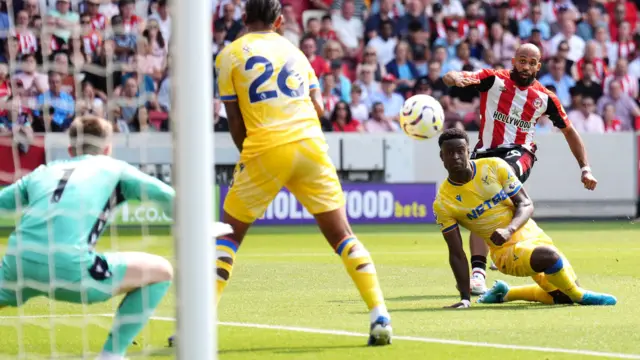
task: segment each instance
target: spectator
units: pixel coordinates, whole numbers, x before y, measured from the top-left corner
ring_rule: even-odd
[[[89,16],[92,29],[98,31],[99,33],[107,29],[108,21],[111,18],[106,16],[99,11],[100,7],[100,0],[88,0],[85,2],[86,6],[86,12],[85,14]]]
[[[300,47],[302,51],[305,55],[309,61],[314,71],[317,78],[321,78],[324,74],[330,71],[329,65],[325,59],[320,56],[316,55],[317,51],[316,46],[316,41],[312,36],[307,35],[302,39],[300,43]]]
[[[634,129],[634,122],[635,118],[640,117],[640,109],[634,100],[627,94],[623,90],[622,83],[618,80],[613,80],[608,84],[609,90],[607,93],[598,100],[597,105],[598,113],[603,114],[606,106],[611,105],[615,108],[615,116],[620,122],[620,127],[622,131],[629,131]]]
[[[594,39],[597,47],[596,56],[597,58],[601,58],[607,60],[608,60],[608,49],[610,45],[609,42],[609,36],[606,27],[598,27],[596,30]]]
[[[456,54],[456,47],[461,41],[459,37],[458,29],[452,26],[448,26],[446,29],[446,36],[437,38],[434,43],[434,47],[443,47],[446,49],[448,58],[454,58]]]
[[[333,89],[333,93],[340,99],[350,104],[351,100],[351,83],[349,79],[343,74],[343,62],[340,60],[333,60],[331,63],[330,68],[335,80],[335,85]]]
[[[459,33],[461,33],[461,36],[468,37],[470,29],[474,28],[478,29],[479,36],[482,38],[486,37],[488,32],[487,29],[487,25],[483,19],[484,17],[480,12],[480,2],[472,1],[468,3],[466,15],[466,19],[460,22],[459,29]]]
[[[409,58],[410,54],[410,49],[408,43],[402,41],[397,44],[395,51],[395,57],[386,67],[387,73],[391,75],[396,79],[397,91],[401,93],[405,93],[411,89],[412,89],[415,84],[416,79],[420,77],[420,75],[417,69],[413,63]]]
[[[393,60],[395,56],[394,52],[398,42],[397,38],[393,34],[394,30],[393,28],[394,24],[389,20],[385,20],[381,25],[381,33],[369,41],[368,47],[375,49],[379,63],[384,66]]]
[[[148,128],[148,123],[147,110],[141,101],[138,95],[138,83],[136,77],[131,77],[125,80],[121,98],[116,101],[116,107],[114,110],[114,115],[117,120],[118,127],[121,132],[135,132],[146,131]]]
[[[450,95],[452,102],[452,110],[458,113],[467,122],[471,120],[472,116],[477,116],[477,110],[480,106],[480,95],[478,91],[472,87],[452,87],[449,95]],[[471,70],[470,65],[465,65],[462,70],[467,71]]]
[[[430,43],[433,44],[436,39],[446,37],[446,27],[444,15],[442,11],[442,4],[438,2],[432,5],[432,15],[429,21],[429,28],[431,33],[430,38]]]
[[[157,11],[149,17],[149,21],[154,21],[159,28],[160,33],[161,33],[164,40],[168,43],[171,38],[171,17],[169,13],[168,8],[167,0],[159,0],[157,4],[158,4]],[[147,29],[149,29],[149,25],[147,25]]]
[[[531,37],[528,39],[528,43],[532,43],[538,47],[541,53],[541,58],[543,62],[547,60],[550,54],[549,47],[549,42],[543,39],[540,30],[534,28],[531,33]]]
[[[153,55],[151,46],[146,38],[142,37],[139,43],[139,49],[137,57],[138,66],[139,70],[142,74],[149,75],[156,83],[160,81],[164,74],[164,71],[166,67],[166,62],[164,57],[158,57]]]
[[[443,8],[443,13],[445,17],[460,18],[464,18],[465,14],[464,8],[459,0],[442,0]]]
[[[386,112],[383,104],[379,102],[374,103],[372,108],[371,119],[370,119],[364,123],[364,127],[367,133],[378,133],[395,132],[400,129],[399,124],[390,117],[386,115]]]
[[[505,31],[500,22],[496,22],[491,25],[489,37],[489,45],[496,57],[496,60],[506,68],[510,69],[512,65],[510,60],[515,56],[515,52],[520,42],[509,32]]]
[[[552,56],[556,55],[559,48],[559,44],[563,41],[567,41],[569,46],[569,51],[566,57],[570,60],[576,62],[583,56],[585,49],[585,41],[576,35],[576,24],[571,20],[566,19],[561,23],[561,32],[552,37],[549,45],[552,52]]]
[[[17,52],[21,55],[28,54],[32,54],[36,53],[39,49],[38,40],[36,36],[33,32],[29,27],[29,16],[27,12],[23,10],[18,12],[16,16],[16,25],[14,31],[14,35],[16,39],[18,46]]]
[[[606,26],[606,22],[602,21],[602,12],[600,7],[594,5],[589,8],[587,12],[586,16],[578,25],[576,34],[581,38],[587,41],[594,39],[596,30],[599,26],[600,27]]]
[[[608,58],[610,64],[615,64],[620,57],[626,60],[630,59],[631,56],[635,54],[636,46],[635,42],[633,40],[631,32],[631,25],[627,22],[622,22],[619,27],[617,41],[612,44],[607,50]]]
[[[609,103],[604,106],[604,114],[603,116],[605,124],[605,130],[607,133],[614,132],[618,132],[622,131],[622,125],[621,121],[617,118],[615,106],[613,103]]]
[[[231,43],[226,39],[226,28],[221,24],[216,24],[214,31],[212,49],[214,60],[217,56],[224,48],[226,46]]]
[[[442,78],[441,63],[434,60],[429,63],[428,73],[426,79],[429,86],[432,92],[432,96],[439,99],[448,94],[449,88],[444,82]]]
[[[604,121],[602,117],[594,113],[595,107],[595,101],[590,97],[583,97],[579,108],[573,110],[568,113],[568,118],[577,131],[583,133],[604,133],[605,131]]]
[[[343,101],[339,101],[336,105],[330,119],[332,124],[333,130],[335,132],[362,132],[363,130],[361,123],[353,118],[349,104]]]
[[[87,115],[91,114],[100,117],[105,117],[105,112],[104,101],[97,94],[93,86],[90,82],[84,81],[82,84],[82,93],[80,97],[76,101],[76,116],[80,116]]]
[[[377,51],[375,48],[369,46],[364,50],[363,59],[362,63],[357,67],[361,68],[364,65],[372,66],[374,69],[374,77],[375,81],[380,81],[387,73],[385,66],[378,60]],[[360,71],[360,69],[357,69],[358,74]]]
[[[411,30],[410,27],[411,24],[419,24],[419,26],[416,26],[416,32],[418,28],[422,31],[427,32],[429,31],[429,23],[425,15],[425,11],[423,3],[421,0],[406,0],[406,13],[398,22],[398,29],[397,29],[399,36],[403,37],[408,36]],[[393,22],[391,22],[392,28],[393,26]]]
[[[93,28],[91,14],[85,13],[80,16],[81,32],[82,32],[81,39],[81,43],[82,49],[81,51],[84,56],[85,62],[90,62],[92,58],[100,48],[102,44],[102,37],[99,31]]]
[[[365,122],[369,117],[369,110],[367,106],[362,99],[362,95],[363,91],[361,87],[357,85],[353,85],[351,92],[351,100],[350,107],[351,113],[353,118],[361,123]]]
[[[325,115],[332,113],[336,105],[340,100],[340,98],[334,94],[334,89],[336,85],[336,79],[333,73],[328,73],[323,76],[321,81],[322,97],[324,103],[324,107]]]
[[[396,82],[397,80],[394,75],[388,73],[382,80],[381,87],[382,91],[372,95],[371,101],[372,103],[379,102],[384,105],[385,115],[393,121],[398,121],[401,110],[404,103],[404,99],[402,96],[395,92],[396,88]]]
[[[370,16],[367,20],[365,26],[366,35],[365,38],[369,40],[375,37],[381,30],[381,26],[384,20],[388,20],[393,23],[394,31],[394,35],[397,34],[398,23],[394,18],[389,15],[393,12],[394,0],[380,0],[380,7],[379,11]]]
[[[314,39],[316,43],[316,55],[321,55],[321,51],[324,47],[326,40],[320,36],[321,26],[320,20],[316,18],[310,18],[307,22],[307,32],[305,37],[310,37]]]
[[[54,50],[62,48],[69,45],[68,43],[73,29],[79,24],[79,18],[78,14],[70,10],[71,5],[69,0],[56,0],[55,8],[49,12],[47,19],[47,25],[53,28],[52,37],[52,41],[55,45]]]
[[[355,5],[354,0],[344,0],[342,10],[340,14],[336,14],[332,18],[336,31],[339,40],[343,46],[347,57],[352,58],[356,58],[362,51],[364,42],[363,41],[363,37],[364,29],[362,21],[358,18],[354,17],[355,11]]]
[[[475,71],[481,69],[482,65],[480,61],[471,57],[469,44],[465,42],[462,42],[458,44],[456,52],[457,57],[450,61],[450,68],[456,71],[462,71],[463,66],[468,65],[469,71]]]
[[[489,26],[493,28],[496,23],[500,25],[503,32],[506,32],[513,36],[519,33],[519,27],[518,22],[514,19],[510,17],[510,6],[508,1],[502,1],[497,6],[497,16],[492,18],[489,22]]]
[[[126,31],[125,25],[122,16],[116,15],[111,20],[114,35],[109,39],[113,41],[115,46],[114,51],[117,61],[122,62],[126,62],[127,59],[137,51],[137,38],[135,34]]]
[[[567,58],[570,50],[569,45],[567,41],[563,41],[559,43],[556,55],[556,57],[562,58],[564,60],[565,68],[565,74],[572,76],[572,71],[574,63],[575,62]]]
[[[226,41],[233,42],[238,36],[243,29],[243,26],[241,22],[235,19],[236,6],[232,3],[227,3],[224,7],[224,15],[215,22],[215,27],[221,26],[225,28],[227,35],[225,39]]]
[[[556,95],[564,107],[569,107],[571,104],[571,97],[569,91],[571,87],[575,86],[575,82],[571,76],[567,75],[565,71],[566,67],[564,59],[557,57],[550,62],[550,72],[539,79],[540,83],[546,86],[553,85],[556,90]]]
[[[606,77],[603,84],[604,93],[608,95],[609,85],[614,80],[619,82],[622,86],[622,91],[632,98],[637,98],[639,94],[639,88],[638,78],[628,73],[628,63],[626,59],[620,58],[615,65],[613,72]]]
[[[119,13],[122,18],[125,33],[130,33],[137,34],[143,30],[140,29],[144,29],[144,20],[139,17],[135,14],[135,0],[119,0],[118,6],[119,8]]]
[[[543,40],[549,40],[551,36],[550,27],[546,21],[542,19],[542,11],[539,5],[531,7],[531,18],[525,18],[519,22],[519,29],[518,34],[521,39],[526,39],[531,37],[533,29],[537,29],[540,33]]]
[[[160,63],[165,62],[168,55],[168,40],[165,36],[161,29],[160,24],[156,19],[153,18],[148,21],[145,29],[142,34],[150,46],[151,50],[150,54],[154,59],[155,62]],[[214,36],[214,42],[219,39]]]
[[[332,17],[331,15],[325,15],[322,19],[320,34],[320,38],[321,38],[326,41],[334,40],[338,40],[338,38],[334,28]]]
[[[583,74],[584,64],[591,64],[593,71],[591,80],[602,84],[604,80],[607,75],[607,65],[603,59],[598,57],[597,44],[595,41],[590,41],[586,43],[584,55],[580,60],[575,63],[572,71],[574,78],[581,79],[583,78]]]
[[[38,94],[46,92],[48,89],[48,80],[47,75],[37,72],[37,64],[35,54],[28,54],[22,57],[21,66],[22,71],[14,75],[13,77],[16,82],[20,81],[27,95],[35,98]]]
[[[363,20],[368,10],[368,5],[371,0],[354,0],[355,8],[354,16],[362,20]],[[344,4],[344,0],[327,0],[331,5],[331,13],[338,13],[342,8]]]
[[[68,93],[62,91],[62,77],[60,73],[53,71],[48,73],[49,90],[39,95],[36,101],[36,108],[33,112],[34,118],[34,122],[33,127],[35,132],[43,132],[47,131],[58,132],[64,132],[69,126],[74,116],[75,106],[75,102],[72,96]]]
[[[349,69],[347,64],[342,61],[344,54],[343,50],[341,46],[338,42],[334,40],[326,41],[325,48],[323,51],[323,56],[326,61],[330,64],[334,61],[341,61],[343,65],[342,74],[349,74]]]
[[[76,74],[72,70],[69,65],[69,58],[67,54],[63,52],[59,52],[54,54],[53,58],[53,62],[54,69],[57,73],[61,75],[62,79],[62,85],[61,90],[66,93],[71,95],[71,96],[75,97],[76,81]]]
[[[594,65],[590,62],[582,62],[582,76],[576,84],[574,88],[576,92],[582,96],[582,98],[589,97],[596,101],[602,96],[603,92],[601,84],[594,81],[597,77],[595,74]]]
[[[433,52],[433,60],[434,60],[440,63],[440,67],[441,71],[439,75],[442,76],[451,70],[448,54],[445,48],[441,46],[435,48]],[[490,62],[491,65],[494,62]]]
[[[282,13],[284,18],[284,22],[281,27],[283,31],[283,36],[288,39],[292,43],[298,45],[303,34],[303,30],[299,24],[295,14],[293,6],[289,4],[285,4],[282,9]]]
[[[409,25],[409,33],[407,41],[411,49],[412,57],[414,63],[421,75],[425,75],[427,72],[427,63],[430,56],[430,47],[428,39],[428,33],[424,31],[419,22],[414,22]]]
[[[100,6],[99,7],[98,12],[103,15],[108,19],[112,19],[112,18],[120,13],[119,6],[118,8],[117,0],[107,0],[103,2],[102,2]],[[29,0],[32,1],[36,2],[39,0]]]
[[[381,91],[381,87],[379,82],[375,78],[375,69],[374,65],[366,65],[366,64],[359,67],[359,79],[353,84],[362,89],[362,99],[366,105],[370,108],[372,103],[371,100],[373,96]]]
[[[468,31],[468,35],[466,41],[469,47],[470,55],[473,58],[480,60],[482,59],[485,48],[484,42],[481,37],[479,29],[476,27],[470,27]]]

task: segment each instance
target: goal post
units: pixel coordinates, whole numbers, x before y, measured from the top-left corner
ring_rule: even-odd
[[[199,359],[217,359],[216,309],[214,279],[215,264],[213,258],[214,244],[212,227],[215,211],[212,202],[214,157],[213,126],[213,66],[212,61],[211,4],[209,0],[170,1],[173,28],[171,42],[172,89],[173,103],[171,116],[174,141],[174,155],[173,160],[176,190],[177,194],[174,230],[176,260],[177,320],[177,358],[186,360]]]

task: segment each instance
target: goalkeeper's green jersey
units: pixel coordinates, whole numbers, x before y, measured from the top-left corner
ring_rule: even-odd
[[[142,172],[128,163],[105,156],[84,155],[67,160],[55,161],[39,167],[33,172],[0,191],[0,211],[21,212],[15,231],[10,235],[6,254],[41,263],[49,263],[53,259],[55,268],[77,267],[79,262],[83,262],[92,251],[101,234],[105,230],[111,214],[118,205],[128,200],[152,201],[160,204],[168,215],[172,216],[175,193],[172,188],[159,180]]]

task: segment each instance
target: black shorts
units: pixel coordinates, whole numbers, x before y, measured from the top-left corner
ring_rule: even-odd
[[[476,159],[497,157],[506,161],[513,169],[516,175],[523,184],[526,181],[530,175],[532,167],[537,159],[532,152],[522,147],[518,147],[514,148],[500,148],[488,150],[478,154],[475,150],[471,155],[471,159]]]

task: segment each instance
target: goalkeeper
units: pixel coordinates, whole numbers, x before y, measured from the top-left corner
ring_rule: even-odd
[[[21,306],[32,298],[43,296],[60,301],[83,304],[104,302],[117,295],[126,294],[117,311],[114,322],[99,359],[104,360],[124,359],[127,348],[142,329],[169,289],[173,276],[173,269],[169,261],[159,256],[139,252],[98,253],[94,248],[114,208],[125,200],[151,200],[161,205],[167,214],[172,214],[175,193],[171,187],[128,164],[110,157],[111,151],[112,125],[105,120],[91,116],[76,118],[69,129],[71,160],[55,161],[41,167],[0,192],[0,210],[7,211],[21,210],[21,218],[15,230],[9,237],[7,250],[0,268],[0,309],[7,306]]]

